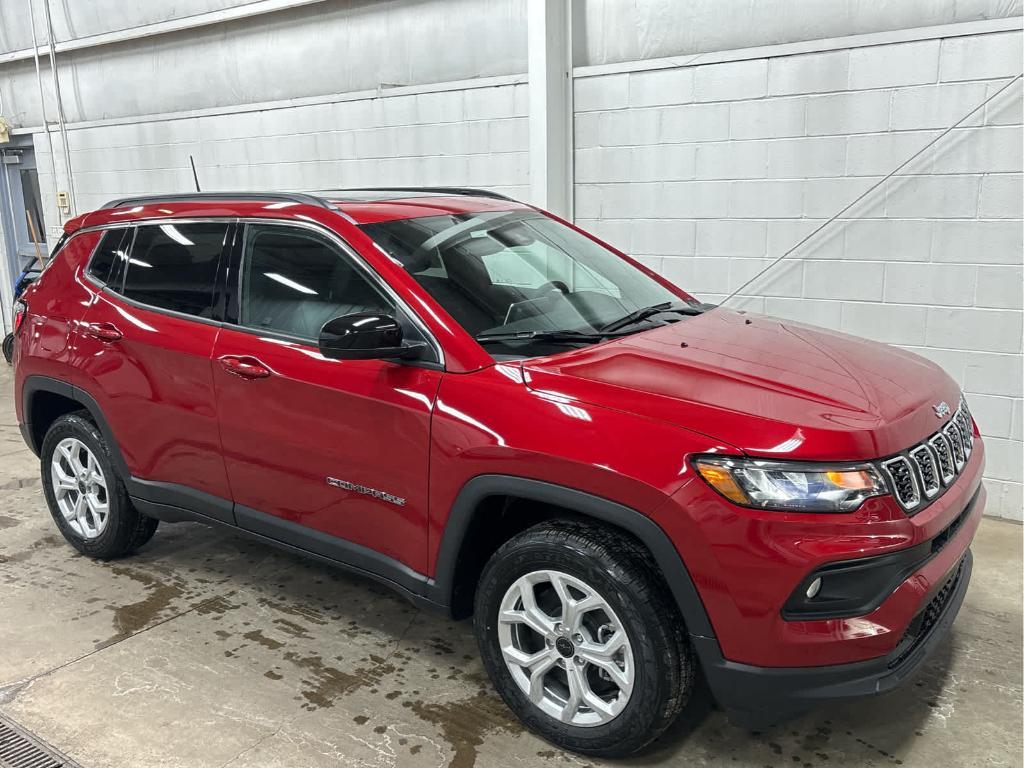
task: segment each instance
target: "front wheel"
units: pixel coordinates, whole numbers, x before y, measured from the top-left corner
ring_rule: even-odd
[[[476,595],[475,628],[484,664],[502,698],[529,728],[560,747],[593,756],[612,757],[634,754],[655,739],[672,723],[688,699],[693,683],[693,660],[677,610],[644,550],[624,536],[598,526],[563,522],[539,525],[510,540],[497,551],[486,566]]]
[[[79,414],[68,414],[58,418],[47,431],[40,452],[43,489],[52,517],[66,540],[82,553],[100,559],[111,559],[129,554],[147,542],[156,531],[158,521],[141,514],[133,506],[122,481],[114,468],[107,445],[95,425]]]

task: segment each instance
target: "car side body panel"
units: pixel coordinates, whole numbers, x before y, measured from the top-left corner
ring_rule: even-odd
[[[307,343],[262,337],[258,334],[225,327],[214,349],[213,374],[226,465],[236,503],[381,552],[418,572],[426,573],[426,533],[431,411],[442,374],[434,369],[378,360],[329,360]],[[250,381],[228,372],[220,365],[220,358],[229,355],[255,358],[272,372],[265,378]]]
[[[209,357],[221,327],[132,305],[122,297],[98,291],[83,319],[85,326],[104,325],[117,329],[123,336],[117,341],[104,341],[84,332],[79,335],[78,347],[80,379],[75,384],[96,399],[118,439],[131,474],[138,479],[160,482],[186,483],[200,492],[230,498],[222,453]]]
[[[22,298],[28,304],[28,311],[18,341],[14,346],[14,365],[19,369],[73,383],[80,374],[77,365],[78,357],[75,346],[81,319],[92,298],[92,290],[81,279],[81,269],[100,240],[100,232],[82,234],[69,240],[61,250],[61,257],[53,259],[37,280],[27,288]],[[16,403],[19,408],[22,403],[21,392],[16,389]],[[18,412],[19,420],[23,420],[23,414]]]
[[[659,522],[658,516],[671,494],[694,476],[685,458],[691,452],[737,452],[736,448],[668,424],[601,407],[576,402],[553,391],[538,391],[528,388],[519,364],[499,364],[471,375],[446,375],[439,391],[432,428],[430,528],[430,574],[435,574],[447,517],[461,491],[476,476],[496,474],[525,478],[572,488],[629,507]]]

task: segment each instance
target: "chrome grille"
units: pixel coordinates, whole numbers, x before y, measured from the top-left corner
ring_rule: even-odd
[[[898,456],[883,463],[883,465],[892,481],[894,494],[903,506],[907,509],[914,509],[921,502],[917,478],[910,460],[903,456]]]
[[[953,462],[951,449],[948,440],[941,434],[937,434],[928,441],[935,452],[939,466],[941,478],[943,485],[949,485],[955,477],[956,474]]]
[[[916,464],[921,480],[921,488],[925,496],[930,499],[936,496],[941,489],[938,466],[932,450],[927,444],[920,444],[910,451],[911,460]]]
[[[959,426],[962,435],[966,458],[970,456],[973,448],[973,428],[972,419],[965,402],[962,402],[956,416],[956,420]]]
[[[901,454],[883,461],[882,465],[891,483],[894,496],[906,511],[914,511],[940,494],[944,488],[952,484],[963,469],[973,449],[973,423],[965,402],[961,400],[959,407],[948,422],[935,434]]]
[[[951,445],[955,470],[958,474],[962,469],[965,463],[965,458],[963,442],[959,427],[954,421],[950,421],[943,429],[943,433]]]

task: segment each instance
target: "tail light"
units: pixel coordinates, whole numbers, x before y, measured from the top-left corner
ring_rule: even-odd
[[[14,302],[13,317],[13,333],[17,334],[22,326],[27,315],[28,307],[27,303],[24,301],[19,299]]]

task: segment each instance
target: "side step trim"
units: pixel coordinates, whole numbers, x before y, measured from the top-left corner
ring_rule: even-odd
[[[310,558],[373,580],[396,591],[417,607],[450,618],[449,606],[432,600],[433,581],[396,560],[346,540],[304,527],[240,505],[235,505],[235,511],[243,525],[205,515],[195,510],[132,496],[132,501],[139,511],[151,517],[168,522],[197,522],[226,529],[299,556]]]

